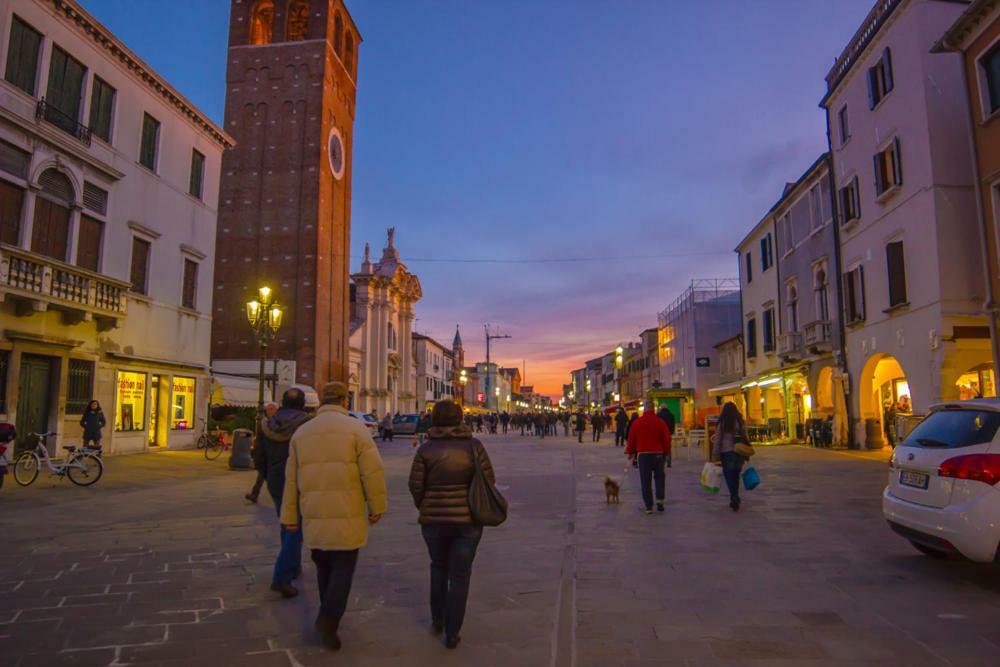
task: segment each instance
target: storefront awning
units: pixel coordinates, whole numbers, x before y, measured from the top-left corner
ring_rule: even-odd
[[[258,400],[258,382],[254,379],[233,376],[213,375],[212,380],[212,390],[210,400],[210,405],[224,405],[240,407],[256,407]]]
[[[720,385],[709,389],[708,390],[708,396],[718,396],[736,394],[741,391],[741,380]]]

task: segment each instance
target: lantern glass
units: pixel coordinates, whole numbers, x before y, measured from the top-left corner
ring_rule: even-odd
[[[246,303],[247,320],[252,326],[256,326],[261,312],[261,303],[255,300],[253,300]]]
[[[283,316],[283,309],[279,306],[275,305],[271,307],[269,314],[269,325],[273,331],[277,331],[280,328]]]
[[[270,304],[272,292],[270,287],[265,286],[259,287],[259,294],[260,302],[266,306]]]

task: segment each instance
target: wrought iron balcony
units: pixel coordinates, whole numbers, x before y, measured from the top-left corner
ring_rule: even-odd
[[[61,310],[69,321],[99,319],[99,325],[115,326],[126,315],[126,307],[128,283],[105,276],[18,248],[0,243],[0,295],[5,299],[13,297],[19,302],[18,314],[26,315],[51,309]]]
[[[67,133],[75,137],[87,146],[91,146],[92,136],[92,130],[42,98],[37,104],[36,109],[36,120],[44,120]]]
[[[805,345],[809,350],[818,352],[832,350],[832,323],[828,320],[818,320],[806,324],[804,328],[804,333]]]
[[[799,332],[787,332],[779,335],[777,343],[777,351],[780,356],[791,358],[797,358],[801,357],[802,349],[802,334]]]

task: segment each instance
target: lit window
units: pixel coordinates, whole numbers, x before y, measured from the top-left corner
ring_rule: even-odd
[[[173,382],[173,392],[171,418],[172,428],[178,430],[191,429],[194,425],[194,418],[196,383],[194,378],[174,377]]]
[[[144,430],[144,420],[146,401],[146,388],[147,374],[119,370],[116,391],[115,426],[115,432],[139,432]]]
[[[250,27],[250,45],[266,45],[272,42],[273,29],[274,7],[272,0],[260,0],[254,7],[251,14]]]

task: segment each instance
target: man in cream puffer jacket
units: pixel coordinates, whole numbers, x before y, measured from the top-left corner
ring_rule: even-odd
[[[367,543],[368,526],[377,522],[387,509],[387,492],[381,457],[365,425],[350,415],[345,407],[347,389],[343,383],[334,382],[323,386],[320,407],[315,417],[300,427],[291,438],[284,494],[281,510],[281,522],[289,530],[303,529],[305,541],[317,570],[321,606],[315,627],[328,647],[339,650],[340,642],[337,633],[348,599],[359,550]]]

